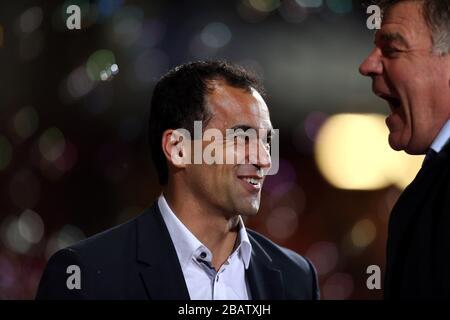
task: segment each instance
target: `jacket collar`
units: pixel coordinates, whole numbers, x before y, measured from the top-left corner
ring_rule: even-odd
[[[144,283],[147,293],[150,299],[159,300],[189,300],[190,298],[179,261],[173,244],[156,202],[140,216],[136,219],[137,237],[137,259],[143,266],[140,272],[141,279]],[[252,251],[249,267],[246,272],[247,279],[249,286],[252,300],[280,299],[284,299],[285,295],[281,271],[273,266],[272,258],[269,255],[249,232],[248,236],[252,246]]]
[[[167,229],[162,219],[162,217],[156,202],[137,219],[137,260],[146,266],[141,269],[140,274],[150,299],[161,300],[190,300],[188,291],[177,255]]]
[[[249,232],[249,238],[252,245],[252,253],[249,268],[247,271],[247,278],[250,289],[252,300],[270,300],[285,299],[285,293],[282,275],[280,270],[274,266],[272,259],[269,255]]]

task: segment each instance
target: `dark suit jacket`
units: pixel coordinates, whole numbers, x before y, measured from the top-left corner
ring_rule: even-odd
[[[59,251],[50,259],[42,277],[36,298],[41,299],[129,299],[186,300],[190,298],[175,249],[156,202],[151,207],[135,219],[87,239],[73,246]],[[315,270],[310,262],[292,251],[277,245],[256,232],[247,229],[252,246],[252,253],[249,267],[246,273],[252,299],[318,299],[319,295]],[[69,290],[66,285],[67,278],[71,275],[65,272],[69,265],[78,265],[81,270],[81,289]]]
[[[450,147],[448,143],[435,158],[421,168],[414,180],[403,192],[393,209],[390,217],[387,248],[387,259],[385,283],[385,299],[450,299]]]

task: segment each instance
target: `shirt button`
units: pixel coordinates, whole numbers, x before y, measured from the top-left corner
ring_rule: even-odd
[[[204,257],[205,259],[207,255],[206,252],[201,252],[200,257],[204,259]]]

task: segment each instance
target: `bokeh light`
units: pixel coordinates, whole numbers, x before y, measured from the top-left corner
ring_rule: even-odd
[[[103,81],[110,80],[114,75],[118,73],[118,67],[116,63],[115,56],[113,52],[109,50],[101,49],[103,50],[98,50],[91,54],[87,61],[86,66],[86,70],[88,75],[91,80],[96,81]]]
[[[84,96],[90,92],[94,87],[94,82],[92,78],[87,74],[87,69],[83,66],[84,67],[79,67],[73,70],[69,75],[66,81],[66,90],[70,97],[76,99]]]
[[[279,7],[280,3],[280,1],[278,0],[249,0],[249,4],[255,9],[262,12],[269,12],[273,11]]]
[[[329,118],[321,128],[315,143],[315,155],[318,167],[327,180],[336,187],[344,189],[357,189],[366,190],[383,188],[392,184],[403,186],[412,179],[415,174],[420,168],[420,164],[423,157],[411,156],[406,157],[404,153],[396,152],[391,149],[387,141],[388,132],[384,120],[385,116],[376,114],[339,114]]]
[[[40,216],[35,212],[29,209],[28,209],[23,212],[19,218],[18,223],[18,229],[21,236],[30,243],[36,244],[40,242],[43,236],[44,232],[44,224]]]
[[[321,241],[314,244],[310,246],[306,252],[306,256],[311,260],[314,265],[316,269],[318,274],[322,276],[327,274],[334,270],[338,262],[339,256],[338,250],[336,245],[331,242]]]
[[[290,162],[291,161],[281,158],[279,160],[279,170],[277,174],[268,176],[267,177],[264,183],[264,190],[270,193],[278,186],[281,184],[290,183],[295,183],[297,177],[296,170]]]
[[[105,19],[111,16],[123,5],[124,1],[125,0],[98,0],[97,3],[97,8],[98,14],[100,19]]]
[[[272,211],[266,220],[266,227],[270,235],[275,238],[280,240],[284,240],[292,236],[296,231],[298,227],[298,216],[296,211],[289,207],[280,207],[272,210]]]
[[[283,182],[273,187],[270,192],[269,197],[270,204],[272,208],[283,206],[287,206],[293,208],[298,215],[302,214],[306,205],[306,197],[304,192],[301,186],[293,182]]]
[[[13,119],[13,125],[15,132],[20,139],[24,140],[30,137],[35,133],[38,128],[39,122],[39,118],[37,113],[35,109],[31,106],[27,106],[20,109],[15,115]]]
[[[249,0],[242,0],[238,2],[237,7],[237,11],[240,17],[245,21],[251,23],[257,23],[263,21],[269,14],[269,12],[260,10],[258,10],[253,6],[251,4]]]
[[[348,299],[351,295],[354,289],[354,283],[353,279],[351,275],[346,273],[335,273],[326,280],[323,286],[322,295],[323,300],[343,300]]]
[[[128,47],[135,43],[139,38],[141,34],[143,26],[144,14],[143,10],[140,8],[132,6],[124,6],[121,10],[116,12],[113,17],[112,37],[116,44],[120,45],[118,46]]]
[[[0,299],[3,299],[12,298],[14,297],[9,297],[3,296],[4,292],[11,288],[15,283],[17,271],[15,267],[8,257],[4,255],[0,255]]]
[[[15,216],[11,215],[6,217],[3,221],[2,225],[0,227],[0,234],[3,243],[10,251],[21,254],[26,254],[30,248],[32,244],[31,242],[27,241],[27,239],[23,237],[19,230],[19,219]]]
[[[226,45],[232,38],[232,34],[228,26],[223,23],[219,22],[212,22],[205,26],[201,33],[201,39],[206,46],[217,49],[222,47]]]
[[[43,12],[41,8],[37,6],[29,8],[22,13],[19,18],[19,27],[21,32],[26,33],[31,33],[37,29],[41,24],[43,19]]]
[[[351,231],[351,239],[354,246],[360,248],[364,248],[371,244],[375,240],[376,234],[376,226],[371,220],[367,219],[362,219],[356,223],[353,227]]]
[[[52,162],[57,160],[63,153],[65,148],[66,142],[63,133],[59,129],[55,127],[51,127],[44,132],[41,136],[39,140],[39,149],[43,157],[48,161]]]
[[[308,114],[304,122],[304,126],[305,132],[307,136],[311,141],[315,141],[320,128],[324,124],[328,117],[328,115],[322,112],[319,112],[315,111]]]
[[[82,230],[77,227],[73,225],[64,225],[60,230],[52,235],[49,240],[47,244],[46,251],[46,258],[48,259],[56,252],[84,239],[85,235]]]
[[[323,2],[322,0],[295,0],[299,5],[305,8],[318,8],[322,6]]]
[[[62,155],[53,162],[54,166],[62,173],[64,173],[72,169],[76,163],[76,162],[78,158],[78,153],[77,149],[75,145],[69,141],[66,140],[64,151]]]

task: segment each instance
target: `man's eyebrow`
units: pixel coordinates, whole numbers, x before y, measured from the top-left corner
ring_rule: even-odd
[[[407,48],[409,48],[409,45],[407,41],[400,33],[394,32],[393,33],[389,32],[385,32],[377,34],[376,39],[376,40],[384,42],[397,42],[401,44]]]
[[[235,131],[240,129],[244,131],[249,130],[247,129],[252,129],[257,130],[257,129],[251,126],[247,125],[239,124],[240,125],[236,125],[229,129],[229,130],[233,130]]]

